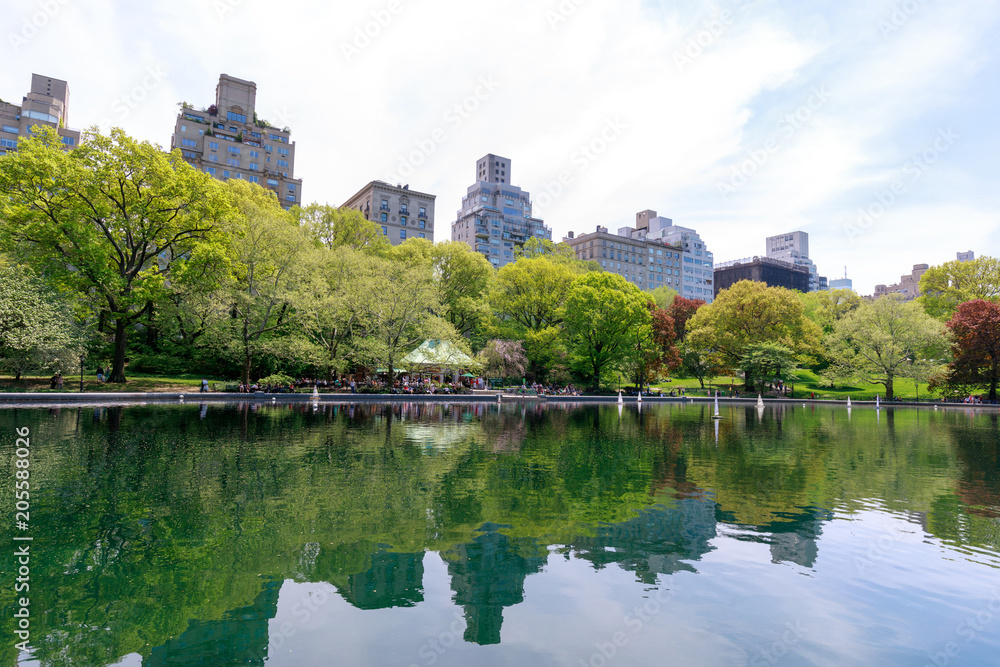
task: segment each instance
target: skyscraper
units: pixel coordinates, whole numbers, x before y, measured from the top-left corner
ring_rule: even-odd
[[[32,127],[42,125],[56,128],[64,145],[71,148],[79,145],[80,131],[68,129],[69,86],[66,81],[32,73],[31,90],[23,97],[21,106],[0,101],[0,154],[17,149],[18,139],[30,136]]]
[[[256,113],[256,83],[221,74],[216,90],[216,99],[214,104],[200,110],[184,105],[179,112],[170,146],[181,150],[184,159],[196,167],[221,180],[241,179],[258,184],[276,193],[283,207],[287,208],[302,203],[302,181],[294,177],[295,142],[290,140],[290,128],[275,128]]]
[[[810,275],[808,291],[819,291],[828,289],[827,277],[818,275],[818,270],[815,264],[809,257],[809,249],[808,232],[797,231],[766,238],[766,254],[768,258],[780,260],[807,269]]]
[[[457,216],[457,221],[452,224],[452,240],[467,243],[470,247],[483,254],[497,269],[515,260],[515,249],[524,245],[532,237],[551,241],[551,230],[545,226],[542,220],[531,217],[532,207],[529,193],[511,184],[511,161],[507,158],[489,154],[477,161],[477,183],[469,187]]]

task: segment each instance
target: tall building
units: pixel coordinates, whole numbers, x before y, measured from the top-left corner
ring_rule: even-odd
[[[19,138],[30,136],[32,127],[42,125],[56,128],[64,145],[71,148],[79,145],[80,131],[68,129],[69,86],[67,82],[37,74],[32,74],[30,91],[23,98],[20,106],[0,100],[0,155],[16,149]]]
[[[171,142],[171,147],[180,149],[185,160],[194,166],[221,180],[241,179],[258,184],[276,193],[283,207],[288,208],[302,203],[302,181],[294,177],[295,142],[290,140],[290,128],[274,128],[256,113],[256,83],[221,74],[216,90],[215,104],[199,110],[191,106],[183,106],[178,114]]]
[[[781,287],[805,292],[809,290],[810,276],[808,269],[803,266],[797,266],[791,263],[766,257],[755,257],[717,264],[714,274],[716,294],[742,280],[748,280],[756,282],[762,282],[772,287]]]
[[[343,204],[342,208],[358,209],[367,219],[375,222],[381,226],[382,232],[389,240],[392,245],[397,245],[410,238],[425,238],[433,242],[434,238],[434,208],[436,196],[411,190],[408,185],[393,185],[380,181],[372,181]]]
[[[511,160],[489,153],[476,162],[477,183],[469,187],[457,215],[457,220],[452,225],[451,240],[466,243],[489,260],[495,268],[499,268],[515,260],[515,249],[521,247],[532,237],[551,241],[551,230],[545,226],[542,220],[532,217],[532,206],[529,193],[511,184]]]
[[[808,291],[819,291],[828,289],[827,277],[818,275],[818,270],[815,264],[809,257],[809,249],[808,232],[797,231],[766,238],[766,257],[779,260],[798,266],[806,268],[809,272],[810,278]]]
[[[919,283],[922,276],[929,268],[929,264],[918,264],[913,266],[912,274],[902,276],[899,283],[892,285],[876,285],[874,297],[878,297],[885,296],[889,294],[898,294],[902,295],[904,300],[911,300],[919,296]]]
[[[965,252],[957,252],[957,260],[961,262],[969,262],[975,260],[975,254],[972,250]]]
[[[609,233],[606,227],[598,226],[595,232],[576,236],[572,231],[562,240],[572,248],[579,259],[598,262],[604,270],[619,274],[642,289],[651,290],[664,285],[673,288],[685,298],[713,301],[713,254],[708,251],[700,237],[693,229],[675,226],[669,218],[658,217],[655,211],[647,210],[637,214],[635,227],[621,227],[616,234]]]

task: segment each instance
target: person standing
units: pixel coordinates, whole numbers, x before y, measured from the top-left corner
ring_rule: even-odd
[[[62,391],[64,387],[64,379],[61,372],[56,372],[56,388],[58,391]]]
[[[103,366],[98,366],[97,370],[96,371],[97,381],[100,383],[104,381],[104,370]]]
[[[203,378],[201,381],[201,390],[200,388],[201,393],[208,393],[209,389],[208,380]]]

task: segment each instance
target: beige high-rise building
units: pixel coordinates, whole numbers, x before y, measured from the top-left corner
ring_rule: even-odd
[[[45,125],[56,128],[65,146],[72,148],[79,144],[80,132],[68,128],[69,89],[67,81],[32,73],[31,89],[23,98],[20,106],[0,100],[0,154],[17,149],[17,143],[20,138],[30,136],[32,126]]]
[[[389,240],[392,245],[397,245],[411,238],[426,238],[433,243],[434,237],[434,215],[435,195],[410,190],[408,185],[393,185],[380,181],[372,181],[343,204],[342,208],[358,209],[367,219],[375,222],[381,226],[382,232]]]
[[[901,276],[900,282],[893,285],[876,285],[874,296],[879,297],[885,296],[889,294],[901,294],[904,300],[911,300],[919,296],[919,285],[921,277],[926,273],[929,268],[929,264],[918,264],[913,266],[913,270],[910,275]]]
[[[181,150],[184,159],[197,168],[221,180],[242,179],[262,186],[276,193],[280,202],[285,209],[302,204],[302,181],[294,176],[295,142],[290,140],[290,128],[274,128],[269,122],[256,114],[256,83],[222,74],[216,89],[216,100],[214,104],[199,110],[192,106],[183,106],[178,115],[170,146]]]

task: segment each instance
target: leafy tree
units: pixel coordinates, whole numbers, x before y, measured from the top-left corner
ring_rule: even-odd
[[[654,289],[648,293],[651,299],[657,307],[662,310],[670,310],[675,298],[679,296],[678,292],[669,286],[663,285]]]
[[[609,367],[625,363],[638,354],[634,341],[651,337],[651,317],[646,296],[634,285],[619,275],[605,272],[592,272],[579,277],[573,284],[566,298],[565,311],[565,324],[574,360],[591,379],[592,388],[599,388],[602,373]]]
[[[676,339],[679,343],[685,340],[687,332],[687,323],[701,307],[705,305],[706,301],[699,299],[689,299],[676,295],[667,310],[673,321],[675,328]]]
[[[978,299],[961,304],[946,326],[951,332],[953,360],[949,366],[946,383],[951,386],[976,387],[987,389],[991,402],[997,400],[997,388],[1000,381],[1000,303]]]
[[[390,249],[391,245],[387,238],[383,235],[380,225],[366,219],[359,210],[344,208],[339,208],[324,204],[313,203],[303,208],[296,207],[292,209],[292,214],[303,229],[311,238],[332,250],[345,247],[370,254],[383,255]]]
[[[88,129],[78,149],[66,151],[53,128],[39,128],[37,135],[20,140],[19,149],[0,158],[0,240],[13,255],[68,288],[91,299],[114,322],[114,352],[109,382],[124,383],[128,327],[148,314],[154,302],[162,298],[167,278],[188,258],[193,249],[210,238],[217,222],[227,211],[219,182],[185,163],[178,150],[168,155],[150,143],[136,141],[115,127],[107,137]]]
[[[747,389],[753,390],[754,386],[749,379],[752,378],[761,385],[770,383],[783,382],[792,377],[796,367],[794,351],[782,344],[771,342],[766,342],[752,345],[747,348],[741,362],[741,369],[744,375],[748,379],[746,383]]]
[[[705,379],[715,375],[719,372],[712,354],[702,349],[696,348],[685,342],[680,345],[678,350],[681,361],[681,370],[689,377],[697,378],[701,388],[705,389]]]
[[[931,267],[921,278],[919,289],[921,295],[918,299],[931,316],[944,320],[949,318],[963,302],[980,299],[992,301],[1000,301],[1000,260],[992,257],[980,257],[970,262],[951,261],[939,266]]]
[[[15,379],[19,381],[23,372],[40,368],[67,369],[73,366],[73,358],[77,351],[70,309],[67,304],[58,302],[44,285],[31,276],[27,267],[12,265],[0,265],[0,355],[4,365],[15,373]]]
[[[845,289],[833,289],[806,293],[800,293],[799,297],[803,304],[805,316],[815,323],[826,333],[832,332],[834,324],[845,316],[858,308],[861,303],[861,297],[851,290]]]
[[[892,399],[894,395],[894,382],[896,378],[926,375],[928,368],[935,365],[933,358],[942,352],[944,347],[944,325],[931,317],[914,301],[907,302],[891,295],[871,301],[863,301],[859,308],[836,323],[833,331],[826,339],[831,366],[825,374],[832,380],[858,379],[874,384],[881,384],[885,387],[886,399]]]
[[[730,370],[740,367],[749,347],[767,342],[780,343],[801,357],[816,353],[819,349],[820,335],[819,327],[804,316],[802,303],[793,291],[778,287],[771,287],[759,282],[741,281],[726,290],[722,290],[713,303],[702,306],[689,321],[687,341],[691,349],[713,355],[715,363],[722,369]],[[753,387],[755,378],[748,373],[745,377],[748,386]]]
[[[228,247],[229,273],[219,296],[215,344],[223,352],[239,361],[242,383],[249,383],[255,363],[264,352],[283,356],[297,356],[289,353],[302,340],[294,337],[291,325],[296,289],[302,280],[303,258],[309,241],[296,225],[292,216],[283,210],[274,194],[260,187],[241,180],[226,181],[236,211],[228,225],[230,235]]]
[[[441,314],[462,335],[468,337],[481,330],[487,323],[490,312],[487,297],[494,275],[494,269],[488,260],[464,243],[451,241],[434,245],[432,256],[435,270],[440,286],[444,309]]]
[[[674,322],[667,311],[657,307],[652,301],[647,301],[651,319],[649,328],[638,327],[629,331],[635,351],[631,358],[631,364],[627,369],[638,387],[644,386],[668,369],[676,369],[682,364],[675,343],[676,332]]]
[[[480,359],[483,365],[484,373],[489,377],[510,378],[523,376],[527,365],[527,361],[522,343],[518,341],[509,341],[494,339],[488,342],[486,346],[480,353]]]
[[[545,379],[553,367],[562,363],[564,359],[561,330],[565,300],[571,286],[582,270],[576,264],[555,260],[547,255],[531,258],[525,257],[503,267],[497,273],[488,297],[493,316],[489,328],[491,335],[502,339],[523,340],[529,364],[528,374],[536,380]]]

